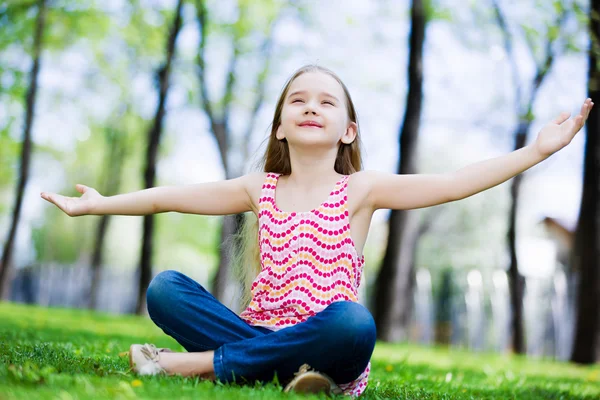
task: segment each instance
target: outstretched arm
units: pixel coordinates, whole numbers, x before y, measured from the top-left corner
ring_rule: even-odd
[[[225,215],[245,212],[254,210],[252,198],[255,196],[254,192],[262,180],[261,173],[256,173],[229,180],[203,183],[192,185],[155,187],[134,192],[107,197],[100,195],[95,189],[82,185],[76,185],[76,189],[81,193],[82,197],[68,197],[53,193],[42,192],[41,197],[49,202],[53,203],[69,216],[94,215],[144,215],[174,211],[174,212],[208,215]]]
[[[500,184],[534,166],[570,143],[577,132],[581,130],[593,105],[591,99],[587,99],[584,103],[580,113],[574,118],[567,120],[570,114],[564,113],[548,124],[540,131],[535,142],[525,147],[503,156],[475,163],[452,173],[444,174],[424,174],[402,175],[372,172],[368,172],[369,192],[368,200],[373,209],[385,208],[390,209],[410,209],[426,207],[440,204],[465,198]]]

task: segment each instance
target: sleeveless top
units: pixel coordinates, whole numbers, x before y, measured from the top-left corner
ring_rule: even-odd
[[[249,324],[277,330],[303,322],[323,310],[330,304],[337,301],[358,301],[358,293],[365,256],[359,256],[350,234],[349,214],[347,207],[347,189],[349,176],[344,176],[338,181],[326,200],[314,210],[303,212],[286,212],[278,208],[275,199],[275,191],[280,174],[268,173],[259,198],[258,230],[261,270],[251,286],[252,299],[248,307],[239,316]],[[353,396],[358,396],[365,390],[371,363],[355,381],[340,386],[344,393]]]

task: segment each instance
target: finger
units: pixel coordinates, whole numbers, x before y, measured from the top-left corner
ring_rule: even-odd
[[[52,202],[52,199],[53,197],[51,193],[43,192],[42,191],[41,196],[42,198],[50,202]]]
[[[577,121],[575,122],[580,122],[582,126],[583,125],[587,119],[587,117],[589,113],[589,107],[587,103],[583,105],[580,114],[576,117]],[[580,120],[579,118],[580,116]]]
[[[555,123],[560,125],[561,124],[567,120],[570,116],[571,114],[567,112],[562,112],[552,121]]]
[[[76,184],[76,186],[75,186],[77,191],[83,194],[88,190],[88,187],[84,185],[80,184]]]
[[[60,199],[57,198],[56,195],[48,193],[44,193],[42,196],[42,198],[46,200],[48,202],[54,205],[60,209],[64,211],[64,210],[61,204],[60,203]]]
[[[588,100],[585,101],[581,108],[580,115],[584,117],[586,117],[589,111],[589,104]]]
[[[45,196],[44,198],[48,201],[56,205],[57,201],[58,201],[55,195],[51,194],[45,194]]]
[[[54,193],[43,193],[43,198],[49,202],[55,205],[64,211],[64,204],[65,200],[64,196],[58,195]]]
[[[586,107],[586,112],[584,115],[584,116],[587,121],[587,117],[588,117],[591,110],[593,106],[593,102],[591,98],[588,98],[586,101],[587,109]]]

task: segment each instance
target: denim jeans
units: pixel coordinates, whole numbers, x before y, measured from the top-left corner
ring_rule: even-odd
[[[375,345],[376,333],[374,321],[368,310],[358,303],[346,301],[334,302],[324,310],[304,322],[275,331],[262,327],[253,327],[221,303],[197,282],[177,271],[165,271],[158,274],[152,281],[147,291],[147,304],[149,315],[156,325],[176,340],[189,352],[198,352],[214,350],[214,369],[216,377],[222,382],[271,381],[276,374],[281,383],[290,379],[302,364],[306,363],[316,370],[327,374],[338,384],[351,382],[360,376],[367,366]]]

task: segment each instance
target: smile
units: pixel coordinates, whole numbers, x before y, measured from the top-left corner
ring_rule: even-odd
[[[318,128],[322,128],[322,125],[319,124],[315,122],[311,121],[307,122],[304,122],[299,125],[301,127]]]

